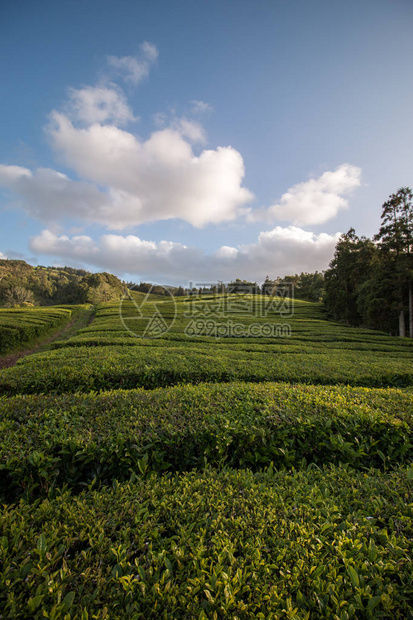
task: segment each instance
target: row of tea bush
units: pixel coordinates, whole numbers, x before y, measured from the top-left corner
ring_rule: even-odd
[[[304,467],[310,464],[349,464],[358,469],[381,468],[408,462],[413,458],[413,393],[400,390],[272,384],[231,383],[178,386],[150,391],[140,390],[54,396],[19,396],[0,399],[2,413],[0,425],[1,489],[5,499],[13,499],[20,495],[35,496],[65,485],[78,491],[89,483],[110,484],[115,480],[127,480],[132,474],[147,475],[152,471],[182,471],[209,466],[259,469],[272,463],[275,468]]]

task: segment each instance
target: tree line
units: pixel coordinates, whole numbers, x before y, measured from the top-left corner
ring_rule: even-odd
[[[413,275],[413,191],[408,187],[402,187],[382,204],[381,225],[377,234],[371,239],[364,236],[358,237],[353,227],[340,238],[335,249],[335,254],[325,275],[323,302],[329,316],[352,325],[360,325],[388,332],[393,335],[405,336],[406,332],[413,338],[413,293],[412,289]]]

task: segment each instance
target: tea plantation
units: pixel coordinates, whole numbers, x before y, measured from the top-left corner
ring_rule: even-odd
[[[108,619],[213,619],[413,618],[413,342],[382,333],[326,321],[320,304],[299,301],[268,304],[268,299],[241,295],[192,298],[165,298],[133,293],[123,302],[98,305],[94,320],[66,340],[55,341],[45,351],[24,357],[13,367],[0,371],[0,498],[1,618]],[[42,318],[46,309],[30,309],[31,317]],[[10,321],[19,322],[19,310],[9,310]]]

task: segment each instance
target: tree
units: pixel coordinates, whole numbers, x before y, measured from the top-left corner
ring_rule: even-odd
[[[261,288],[261,293],[264,295],[272,296],[276,293],[278,282],[278,280],[271,280],[268,275],[267,275],[264,282],[262,283]]]
[[[16,285],[11,285],[5,292],[4,297],[5,305],[11,307],[18,306],[23,304],[34,305],[34,296],[32,292],[28,289],[22,286]]]
[[[301,299],[318,302],[323,297],[324,289],[324,274],[317,271],[314,273],[301,273],[295,288],[294,294],[297,299]]]
[[[398,322],[398,314],[397,295],[395,294],[394,277],[394,265],[376,245],[370,264],[370,275],[360,286],[358,290],[357,301],[357,308],[360,315],[362,324],[371,328],[384,330],[392,334],[397,332]]]
[[[286,291],[290,290],[294,297],[294,298],[299,299],[318,302],[323,297],[324,289],[324,274],[317,271],[314,273],[301,272],[301,274],[289,275],[282,278],[278,278],[274,283],[275,291]]]
[[[388,261],[393,262],[394,266],[394,283],[396,291],[399,316],[399,336],[405,336],[404,319],[405,306],[408,305],[409,323],[409,336],[413,338],[413,293],[412,288],[413,268],[413,192],[409,187],[402,187],[395,193],[389,196],[388,200],[382,204],[381,227],[375,238]]]
[[[348,232],[342,235],[337,243],[334,256],[328,269],[325,273],[325,290],[324,301],[327,311],[333,318],[345,321],[350,324],[356,325],[362,323],[362,317],[359,311],[359,297],[365,283],[370,277],[372,258],[376,250],[371,240],[365,237],[358,238],[354,229],[350,228]]]
[[[236,278],[236,279],[228,283],[228,288],[227,286],[228,293],[258,294],[260,292],[260,288],[256,282],[252,282],[244,279]]]

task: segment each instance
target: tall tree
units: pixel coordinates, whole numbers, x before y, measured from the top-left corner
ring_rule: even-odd
[[[325,287],[324,303],[327,311],[333,318],[343,320],[352,325],[356,325],[362,323],[362,317],[359,311],[359,293],[365,283],[369,278],[371,261],[375,251],[374,245],[370,239],[363,237],[359,238],[352,227],[348,232],[342,235],[337,243],[334,256],[324,277]]]
[[[395,193],[389,196],[388,200],[382,204],[381,227],[375,238],[388,261],[394,262],[394,286],[396,290],[399,318],[399,336],[405,336],[404,317],[405,306],[408,305],[409,321],[409,336],[413,338],[413,292],[412,288],[413,272],[413,191],[408,187],[402,187]]]

